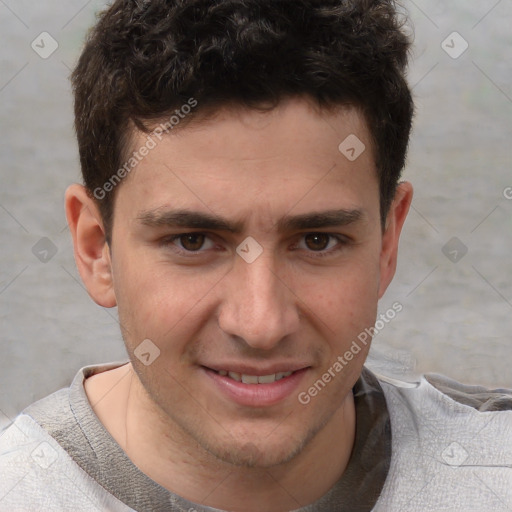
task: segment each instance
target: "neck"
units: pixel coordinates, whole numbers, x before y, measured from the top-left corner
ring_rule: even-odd
[[[165,488],[193,502],[223,510],[250,512],[281,512],[297,509],[314,502],[325,494],[343,474],[350,458],[355,436],[355,410],[352,392],[348,394],[345,400],[329,421],[303,449],[300,453],[287,463],[269,468],[251,468],[234,466],[218,459],[208,452],[161,411],[148,396],[129,364],[116,370],[119,383],[94,409],[100,420],[133,462],[148,476]],[[93,385],[85,387],[90,400],[94,406]]]

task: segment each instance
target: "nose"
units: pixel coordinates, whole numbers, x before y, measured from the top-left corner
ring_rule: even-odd
[[[261,256],[251,264],[238,257],[234,267],[226,279],[224,293],[219,313],[219,326],[225,333],[242,339],[250,346],[256,349],[270,350],[276,346],[281,340],[297,331],[300,320],[298,305],[298,299],[285,277],[277,275],[277,268],[271,257]]]

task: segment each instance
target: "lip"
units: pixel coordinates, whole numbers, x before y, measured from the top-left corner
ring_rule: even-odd
[[[227,376],[223,376],[219,374],[214,370],[206,367],[200,367],[203,372],[215,385],[218,390],[230,401],[234,402],[238,405],[257,408],[267,407],[278,404],[286,399],[296,391],[309,369],[307,366],[297,370],[291,375],[269,384],[245,384],[234,380]],[[264,370],[237,366],[237,370],[232,370],[232,366],[229,367],[230,371],[234,371],[250,375],[269,375],[282,371],[294,371],[292,370],[282,370],[286,366],[280,365],[281,366],[269,367]]]
[[[221,364],[215,364],[207,366],[204,366],[204,368],[218,372],[222,370],[230,372],[234,372],[247,375],[256,375],[261,376],[279,373],[296,372],[309,367],[309,364],[304,364],[298,363],[294,364],[286,363],[276,363],[263,367],[250,366],[250,365],[238,363],[225,363],[225,365]]]

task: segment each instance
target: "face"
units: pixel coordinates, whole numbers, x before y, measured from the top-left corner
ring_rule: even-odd
[[[369,133],[361,114],[349,108],[335,113],[319,112],[306,102],[294,99],[267,113],[244,110],[224,110],[208,121],[197,121],[163,138],[120,185],[115,204],[111,251],[113,285],[124,337],[135,370],[146,393],[172,428],[176,426],[216,457],[235,464],[269,466],[292,459],[334,418],[358,377],[369,347],[365,346],[306,404],[300,399],[351,346],[361,332],[375,323],[377,303],[392,277],[398,235],[393,227],[383,234],[379,212],[379,187]],[[366,150],[352,162],[337,147],[353,133],[366,145]],[[145,339],[145,364],[132,354]],[[148,135],[140,135],[134,142],[134,150],[145,143]]]

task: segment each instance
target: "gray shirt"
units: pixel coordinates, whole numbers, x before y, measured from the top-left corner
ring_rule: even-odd
[[[489,391],[484,388],[465,386],[440,376],[430,376],[412,384],[377,377],[365,368],[353,390],[356,408],[356,433],[355,442],[347,469],[330,491],[316,502],[299,509],[303,512],[332,511],[336,512],[442,510],[502,510],[488,507],[489,499],[512,505],[512,452],[510,445],[512,431],[511,392],[504,390]],[[0,510],[63,510],[163,511],[209,512],[217,510],[190,502],[160,486],[137,468],[96,417],[87,399],[83,384],[87,377],[120,364],[87,367],[79,371],[70,388],[61,390],[27,408],[0,438]],[[488,460],[483,466],[471,460],[474,471],[487,467],[485,473],[499,479],[485,493],[483,484],[475,497],[475,491],[467,493],[474,509],[458,498],[462,488],[453,477],[474,453],[468,452],[478,446],[478,429],[490,428],[483,451]],[[440,508],[445,499],[451,508]],[[502,452],[501,458],[495,456],[500,447]],[[494,414],[493,420],[481,416]],[[440,486],[436,476],[444,483]]]

